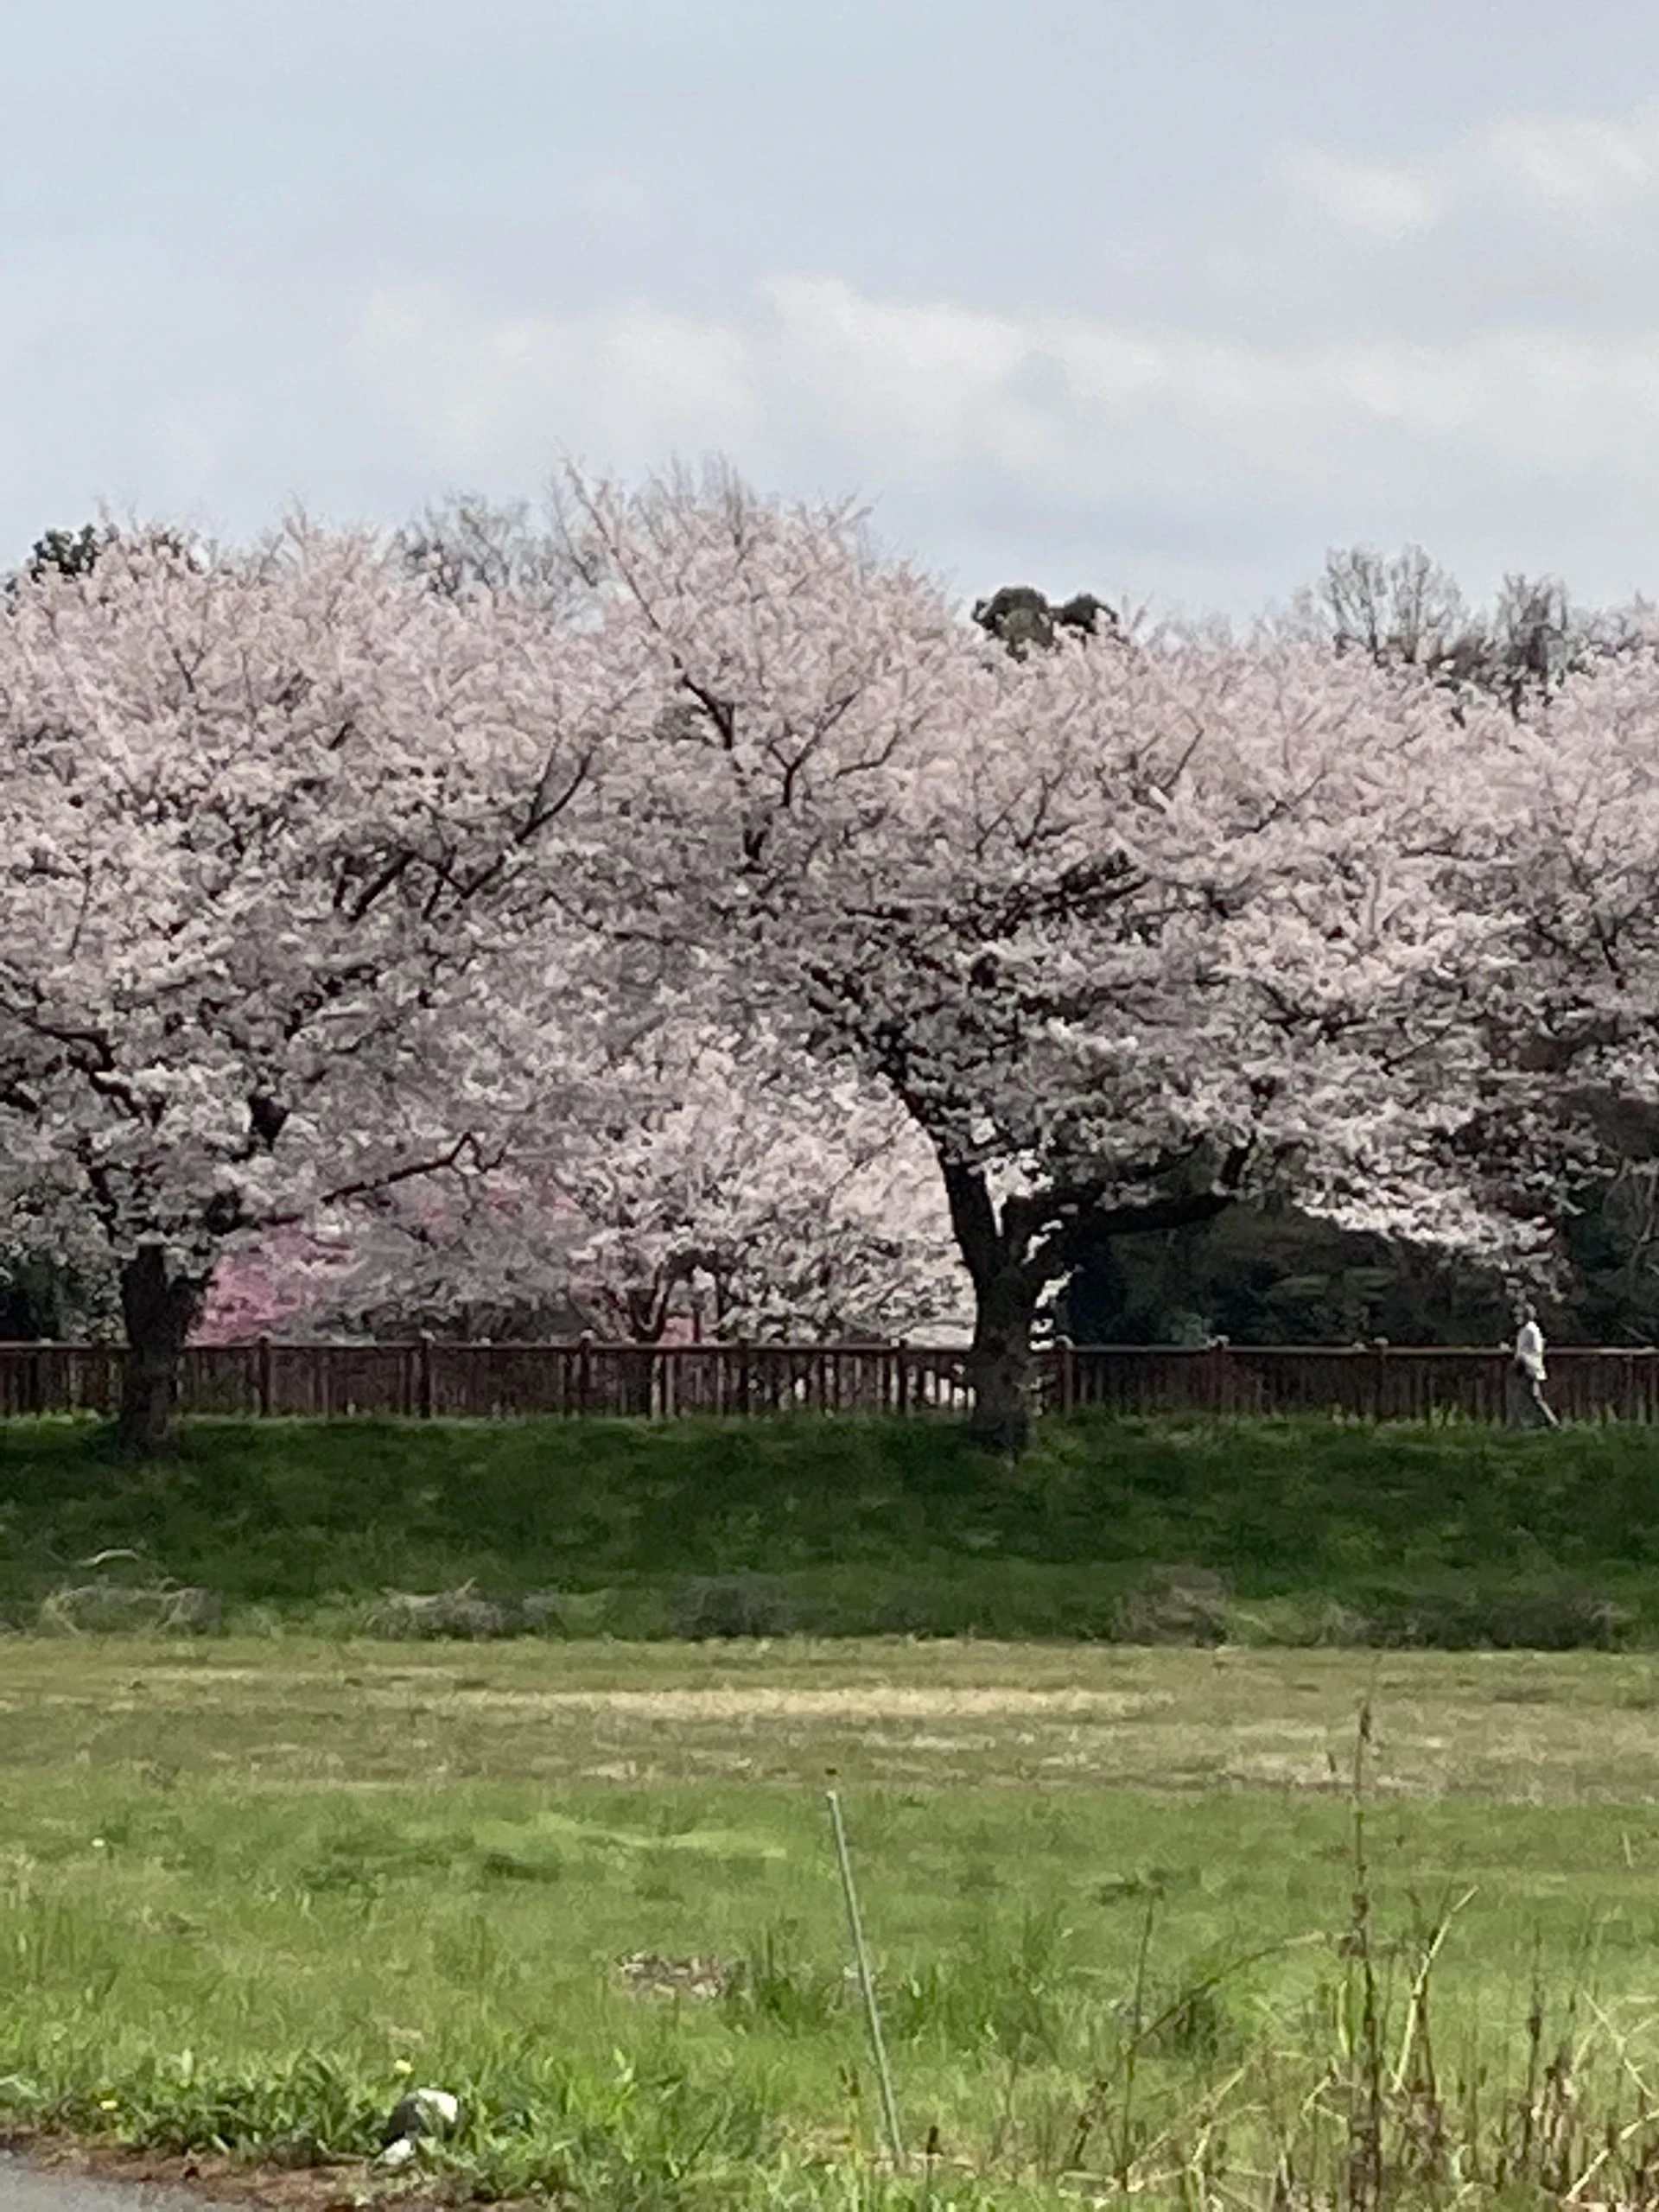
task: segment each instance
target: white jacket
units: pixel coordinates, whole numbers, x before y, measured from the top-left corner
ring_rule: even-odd
[[[1541,1382],[1546,1379],[1543,1337],[1535,1319],[1528,1319],[1521,1326],[1516,1340],[1514,1356],[1516,1366],[1533,1382]]]

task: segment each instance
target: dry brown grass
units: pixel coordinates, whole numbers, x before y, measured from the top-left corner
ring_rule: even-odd
[[[1266,1786],[1309,1793],[1341,1789],[1356,1705],[1370,1693],[1381,1715],[1376,1786],[1384,1794],[1424,1798],[1471,1796],[1541,1804],[1659,1799],[1659,1667],[1647,1658],[1592,1655],[1307,1653],[880,1642],[690,1647],[518,1643],[466,1649],[224,1640],[180,1651],[139,1640],[54,1643],[16,1638],[0,1645],[0,1765],[84,1758],[268,1783],[347,1775],[360,1785],[416,1775],[652,1780],[761,1777],[817,1781],[830,1766],[850,1778],[951,1784],[1047,1782],[1173,1790]]]

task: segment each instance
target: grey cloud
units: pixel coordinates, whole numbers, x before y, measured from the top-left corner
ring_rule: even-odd
[[[1508,0],[1499,41],[1480,10],[1405,0],[1386,11],[1334,10],[1315,0],[1168,0],[1158,11],[1028,0],[1017,49],[995,0],[479,0],[466,24],[438,0],[296,0],[261,16],[209,0],[83,0],[71,16],[37,10],[20,27],[0,89],[0,404],[15,431],[0,459],[0,559],[105,499],[250,531],[291,497],[331,514],[397,517],[448,486],[532,494],[561,451],[632,471],[716,448],[783,490],[860,489],[893,537],[976,590],[1006,575],[1247,608],[1294,586],[1332,540],[1423,538],[1481,587],[1507,565],[1566,569],[1583,591],[1616,594],[1653,575],[1649,520],[1659,490],[1659,14],[1643,0],[1590,0],[1571,40],[1546,0]]]
[[[1234,607],[1290,585],[1268,547],[1301,545],[1306,568],[1335,537],[1426,537],[1478,571],[1574,560],[1585,589],[1622,591],[1659,486],[1659,333],[1628,338],[1495,330],[1440,345],[1285,340],[1275,345],[1075,317],[1012,318],[938,303],[873,299],[834,279],[774,283],[748,317],[719,321],[632,309],[577,319],[483,317],[449,293],[385,294],[372,303],[352,349],[357,372],[396,413],[431,466],[453,478],[501,481],[565,443],[598,464],[634,472],[674,451],[725,448],[762,480],[791,487],[825,479],[879,487],[895,518],[1001,500],[1014,513],[1096,512],[1103,556],[1157,575],[1159,588],[1194,600],[1224,572]],[[1234,571],[1243,516],[1255,517],[1259,555]]]

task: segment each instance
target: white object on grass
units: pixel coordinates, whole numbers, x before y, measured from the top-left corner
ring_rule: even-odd
[[[386,2121],[379,2164],[390,2168],[401,2168],[415,2158],[422,2137],[441,2135],[458,2124],[461,2108],[459,2100],[451,2093],[431,2086],[415,2088],[399,2101]]]

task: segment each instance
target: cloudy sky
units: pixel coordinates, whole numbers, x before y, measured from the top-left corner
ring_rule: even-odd
[[[1562,572],[1586,599],[1659,592],[1659,7],[1646,0],[80,0],[12,11],[0,77],[0,567],[43,529],[111,507],[251,532],[296,500],[331,518],[397,518],[450,489],[535,497],[560,455],[632,474],[718,449],[769,488],[860,493],[887,538],[974,591],[1011,579],[1243,613],[1286,594],[1336,542],[1425,543],[1480,592],[1508,568]]]

